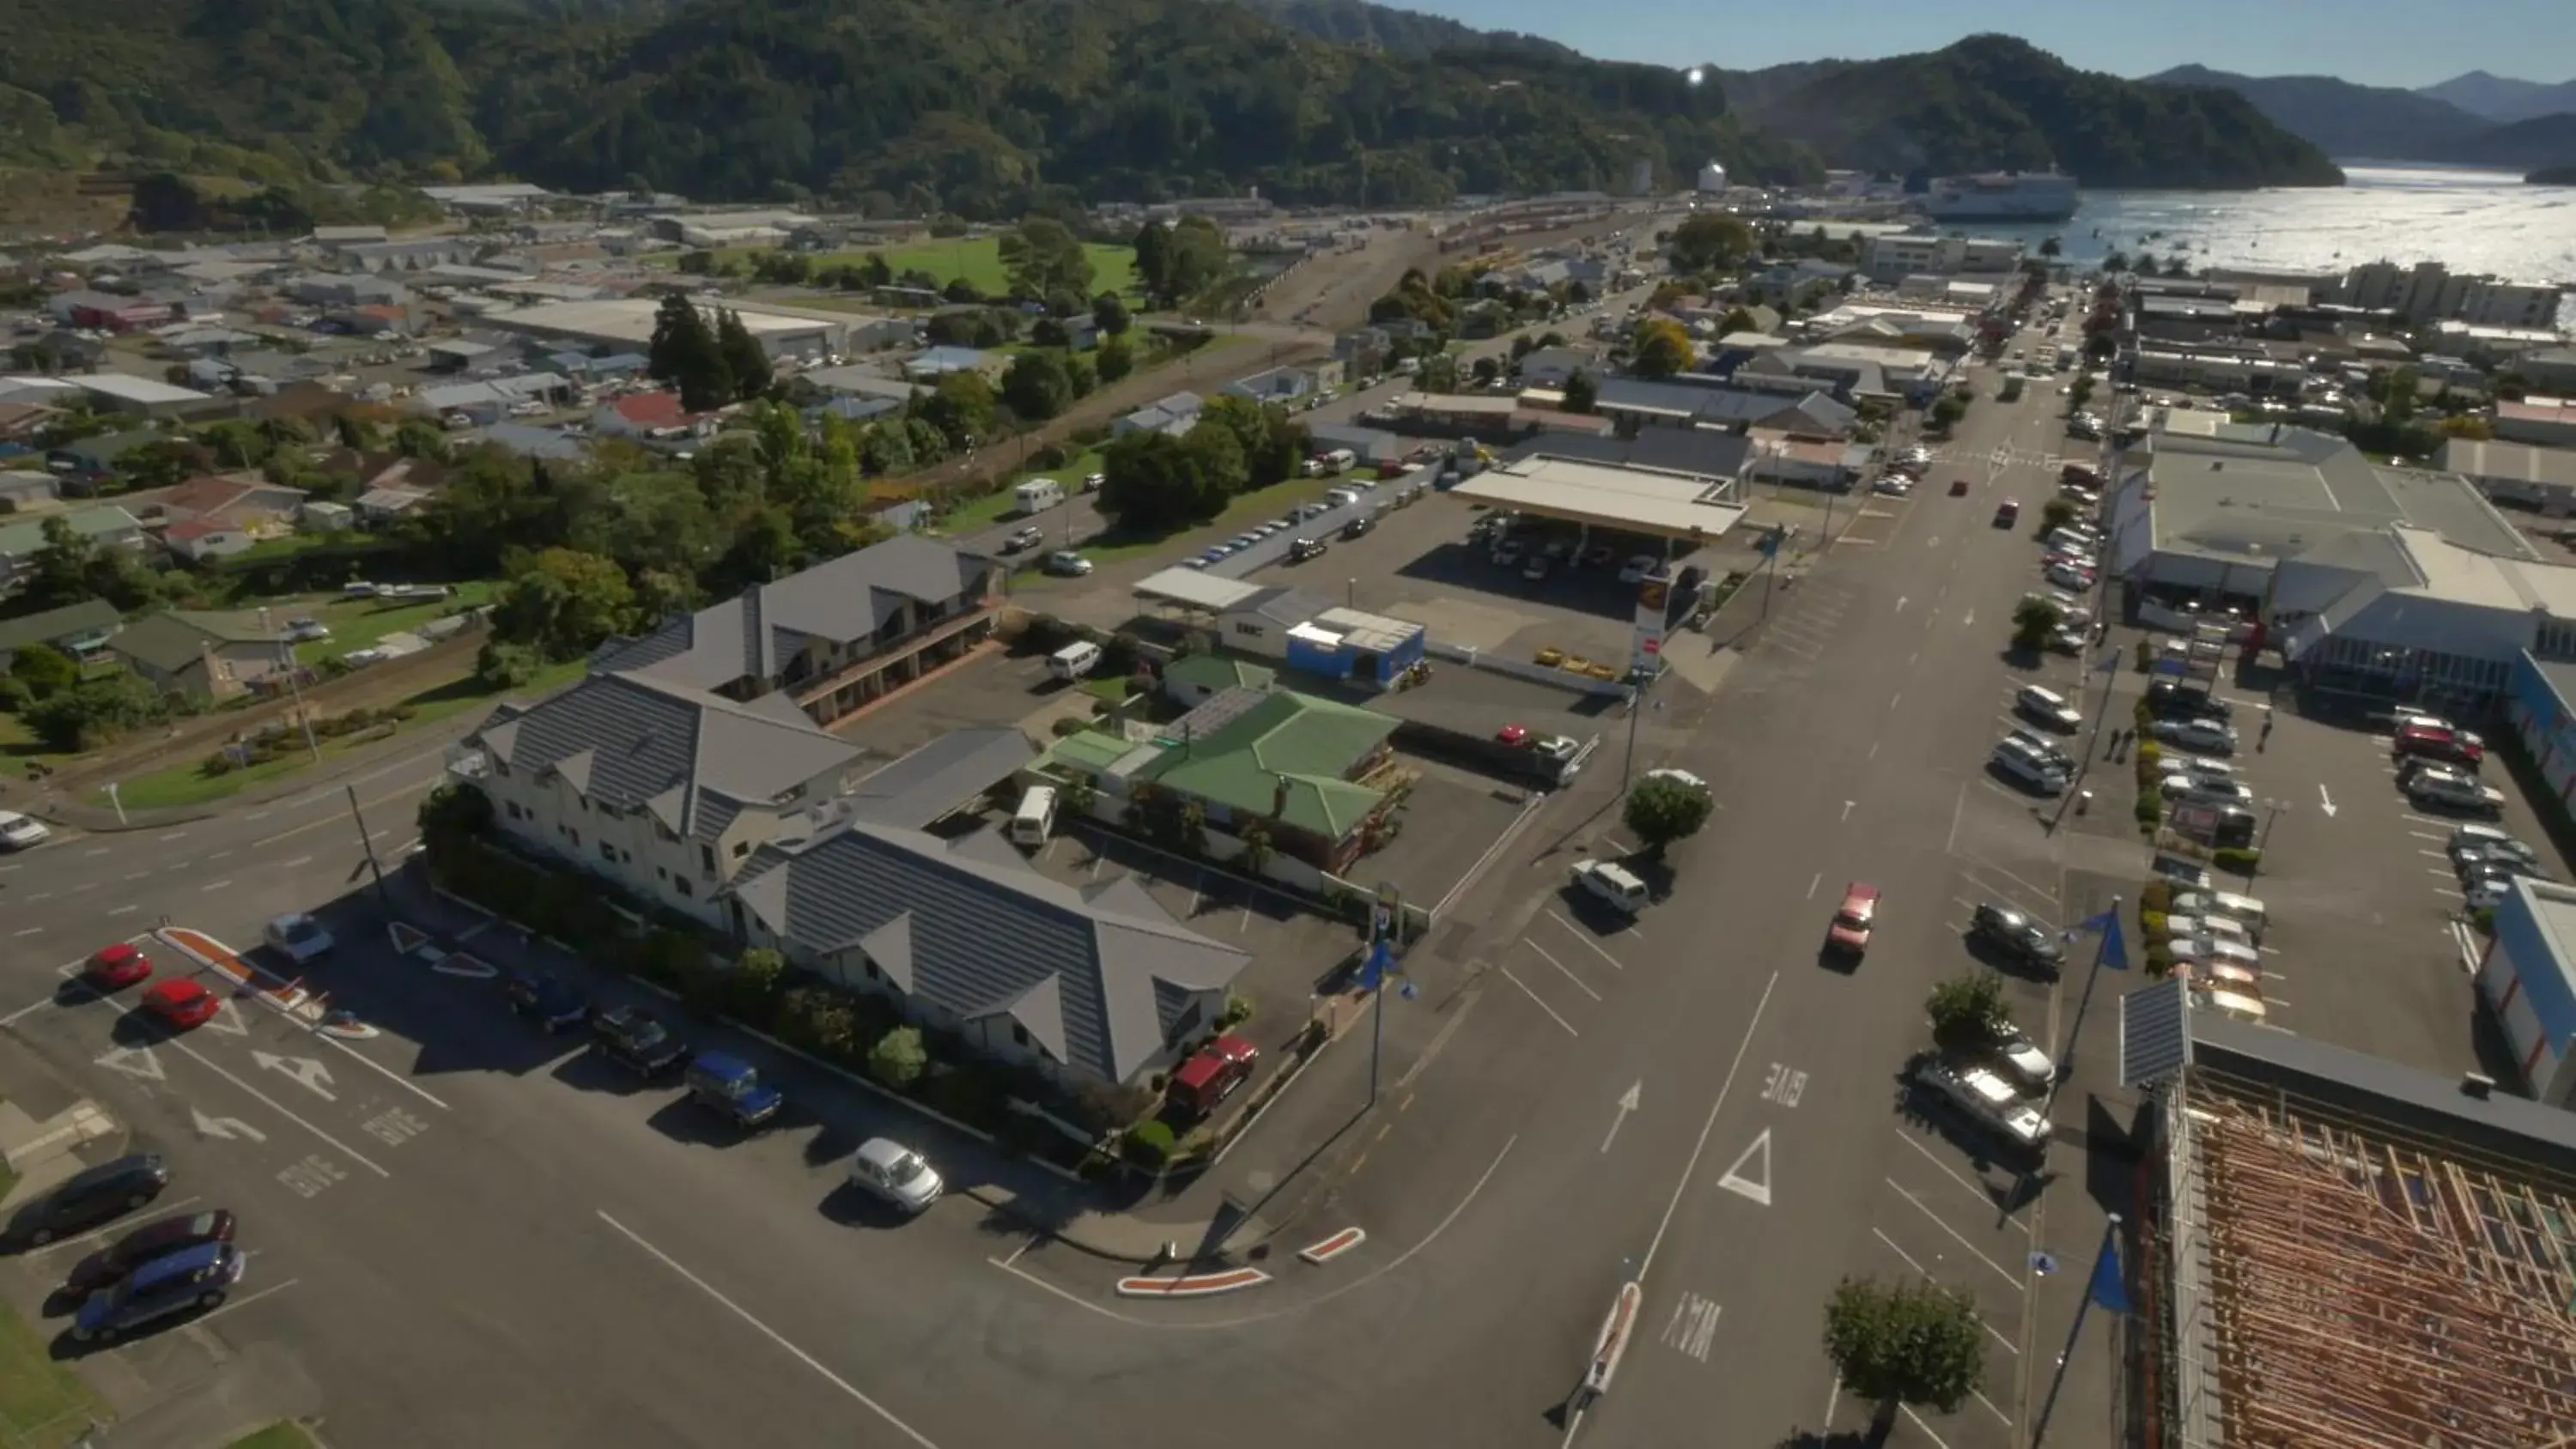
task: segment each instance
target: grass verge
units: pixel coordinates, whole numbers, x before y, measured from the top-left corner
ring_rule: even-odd
[[[81,1440],[94,1422],[107,1416],[104,1405],[66,1364],[55,1359],[44,1336],[14,1309],[0,1305],[0,1443],[12,1449],[62,1449]]]
[[[318,1441],[302,1427],[290,1422],[280,1422],[234,1440],[226,1449],[319,1449]]]

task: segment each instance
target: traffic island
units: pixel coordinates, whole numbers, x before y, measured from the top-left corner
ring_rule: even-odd
[[[1176,1299],[1201,1298],[1236,1292],[1269,1283],[1269,1275],[1257,1269],[1245,1267],[1169,1278],[1134,1276],[1119,1279],[1115,1289],[1121,1297]]]
[[[1309,1265],[1322,1266],[1359,1247],[1367,1239],[1364,1230],[1354,1226],[1345,1228],[1301,1250],[1297,1256]]]

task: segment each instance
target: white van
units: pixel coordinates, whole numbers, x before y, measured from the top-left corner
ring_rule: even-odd
[[[1065,497],[1062,485],[1056,480],[1042,478],[1020,483],[1014,490],[1014,502],[1018,513],[1024,516],[1034,514],[1061,504]]]
[[[1049,838],[1058,808],[1058,791],[1051,786],[1035,785],[1025,791],[1009,824],[1009,838],[1017,844],[1033,847],[1043,846]]]
[[[1992,760],[2005,774],[2036,792],[2053,797],[2063,793],[2071,782],[2066,771],[2023,740],[2008,738],[1994,745]]]
[[[1069,682],[1083,678],[1090,674],[1100,661],[1102,650],[1098,645],[1087,642],[1077,642],[1058,650],[1048,658],[1048,671],[1054,678]]]
[[[2195,992],[2196,1001],[2203,1007],[2251,1024],[2264,1024],[2267,1014],[2265,1005],[2259,997],[2236,991],[2211,989]]]

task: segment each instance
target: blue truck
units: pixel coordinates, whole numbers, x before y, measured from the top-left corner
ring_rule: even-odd
[[[783,1095],[760,1081],[756,1069],[739,1059],[718,1053],[703,1053],[694,1058],[686,1073],[686,1086],[692,1098],[731,1117],[740,1126],[747,1129],[760,1127],[775,1117],[783,1106]]]

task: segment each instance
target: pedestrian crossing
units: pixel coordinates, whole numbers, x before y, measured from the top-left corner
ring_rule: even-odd
[[[2019,447],[1999,446],[1986,450],[1946,447],[1932,450],[1935,465],[1962,466],[1985,466],[1998,472],[2015,467],[2036,468],[2054,474],[2070,459],[2066,455]]]

